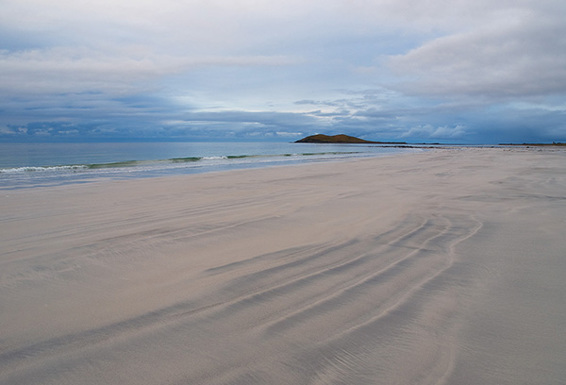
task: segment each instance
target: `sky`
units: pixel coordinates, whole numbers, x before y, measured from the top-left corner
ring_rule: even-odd
[[[311,134],[347,134],[370,140],[475,144],[566,141],[566,1],[560,0],[123,0],[0,0],[0,141],[242,140],[291,141]]]

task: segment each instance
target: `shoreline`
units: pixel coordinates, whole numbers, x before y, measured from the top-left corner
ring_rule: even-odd
[[[4,191],[0,195],[1,213],[0,228],[0,323],[2,330],[0,356],[0,383],[62,384],[66,383],[151,384],[174,383],[209,384],[367,383],[378,384],[443,383],[556,384],[566,378],[566,363],[561,352],[566,341],[561,332],[565,315],[561,305],[566,294],[563,228],[565,224],[566,152],[513,148],[454,148],[391,156],[144,179],[114,180]]]
[[[270,167],[384,156],[418,150],[374,147],[353,148],[347,145],[307,145],[303,148],[299,145],[251,146],[245,142],[237,149],[223,148],[221,143],[213,143],[198,150],[175,145],[162,147],[153,144],[146,148],[149,152],[144,155],[140,154],[140,148],[126,146],[123,153],[114,147],[90,148],[91,153],[106,152],[104,156],[78,152],[82,147],[74,148],[70,157],[58,156],[57,147],[45,150],[32,162],[24,155],[19,163],[8,155],[3,161],[10,161],[13,166],[0,168],[0,190],[6,190],[49,185],[83,183],[98,179],[118,180],[123,179],[149,178],[172,175],[187,175],[213,172]]]

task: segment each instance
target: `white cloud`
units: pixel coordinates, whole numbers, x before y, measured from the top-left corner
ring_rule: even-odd
[[[304,135],[302,132],[286,132],[278,131],[275,133],[277,136],[284,137],[296,137]]]
[[[100,0],[96,1],[76,0],[3,0],[0,16],[0,25],[20,32],[40,34],[39,38],[50,46],[62,44],[78,44],[94,48],[104,47],[109,40],[123,44],[143,44],[163,53],[172,50],[181,51],[186,55],[205,54],[221,51],[229,53],[252,49],[261,46],[267,49],[273,44],[312,42],[331,36],[342,37],[346,35],[361,37],[374,35],[392,27],[394,32],[405,31],[432,31],[436,33],[477,24],[479,17],[483,20],[502,9],[509,10],[509,1],[467,0],[453,0],[448,7],[444,0],[419,1],[409,0],[376,0],[372,1],[324,0],[278,0],[268,1],[246,0],[192,0],[188,1],[168,0]],[[514,7],[526,1],[512,1]]]
[[[460,138],[464,136],[466,132],[466,128],[462,125],[456,125],[451,127],[445,126],[436,127],[429,124],[413,127],[408,131],[402,134],[401,137],[408,138],[416,138],[439,139],[451,139]]]
[[[392,57],[389,63],[398,75],[406,77],[401,89],[417,94],[481,96],[491,98],[532,96],[566,92],[566,23],[549,14],[542,18],[535,14],[528,14],[523,19],[507,21],[502,19],[498,24],[435,39],[405,54]]]
[[[40,49],[16,52],[0,51],[0,74],[2,80],[0,88],[16,93],[27,90],[33,92],[78,92],[92,90],[103,90],[111,92],[130,91],[139,86],[139,82],[152,80],[161,76],[170,75],[193,69],[204,67],[279,66],[291,65],[298,62],[295,58],[280,56],[220,56],[186,57],[163,55],[157,55],[130,47],[124,47],[123,52],[100,52],[78,48],[65,48]]]
[[[0,135],[15,135],[17,134],[17,130],[11,128],[6,126],[0,126]]]

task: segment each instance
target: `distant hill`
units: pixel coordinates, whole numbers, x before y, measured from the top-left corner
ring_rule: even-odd
[[[359,144],[406,144],[406,142],[383,142],[369,141],[365,140],[355,137],[342,134],[330,136],[322,134],[318,134],[316,135],[312,135],[296,141],[295,143],[336,143]]]

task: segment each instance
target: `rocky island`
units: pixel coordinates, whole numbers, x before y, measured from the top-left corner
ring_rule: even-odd
[[[342,134],[330,136],[322,134],[318,134],[316,135],[312,135],[296,141],[295,143],[326,143],[349,144],[406,144],[406,142],[389,142],[373,141],[369,141],[355,137]]]

